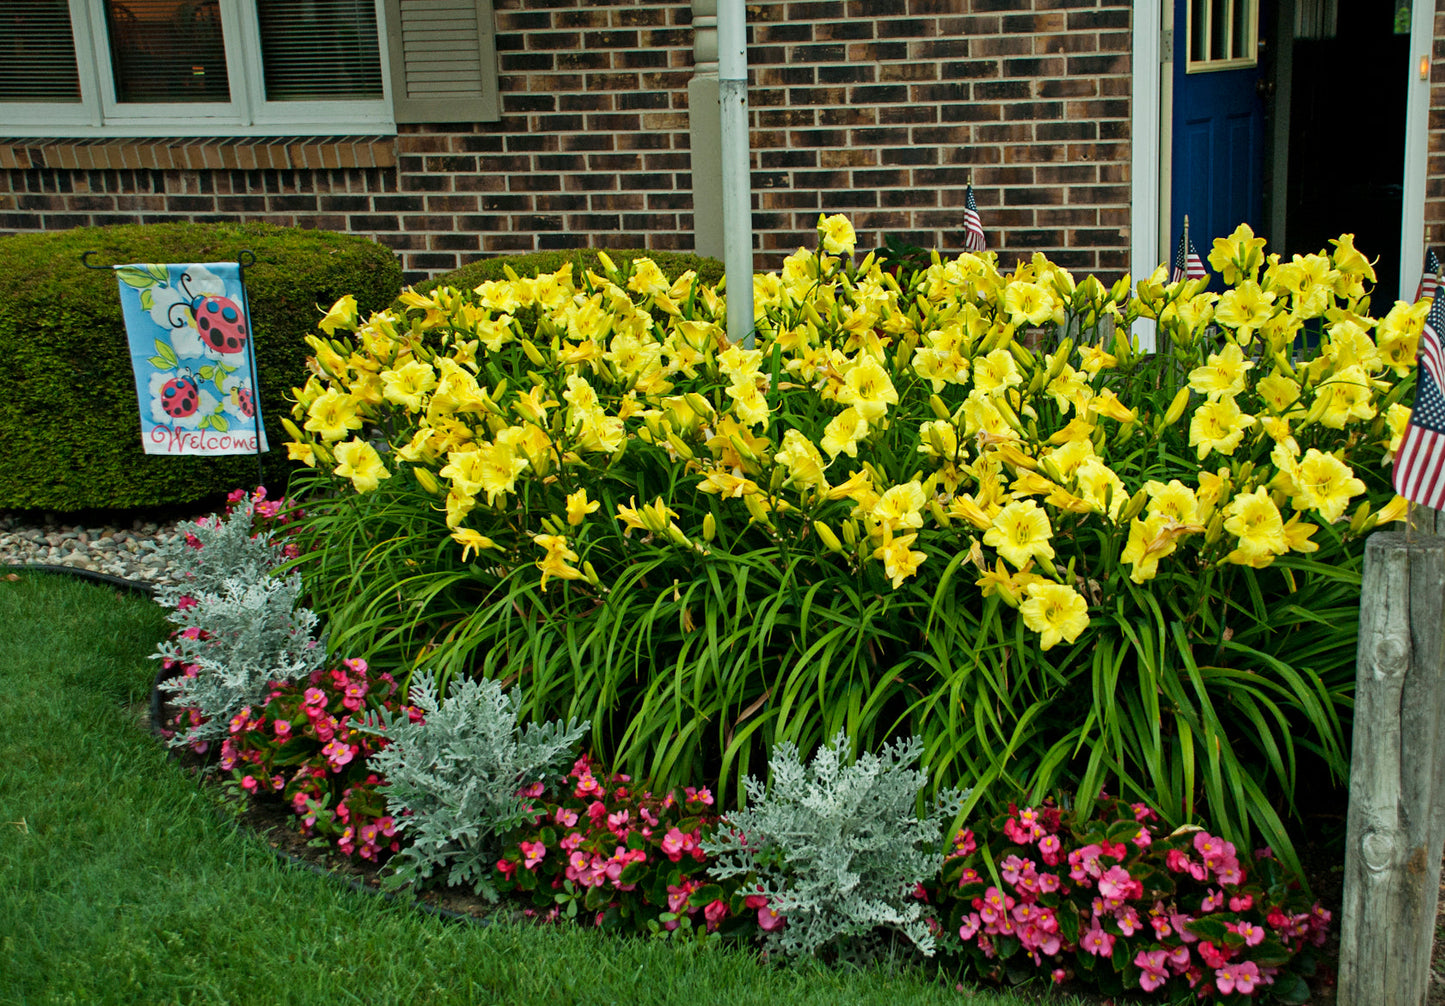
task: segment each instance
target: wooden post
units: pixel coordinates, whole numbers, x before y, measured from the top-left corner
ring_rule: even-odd
[[[1445,537],[1376,532],[1367,542],[1362,586],[1338,992],[1338,1006],[1422,1006],[1428,987],[1445,824],[1441,782],[1445,782],[1445,741],[1438,733],[1445,724],[1445,648],[1441,623],[1445,613]]]

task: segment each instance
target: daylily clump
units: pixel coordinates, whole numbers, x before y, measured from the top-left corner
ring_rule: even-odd
[[[1346,234],[1321,253],[1281,260],[1245,227],[1215,243],[1209,263],[1230,288],[1217,294],[1203,281],[1081,279],[1039,254],[1008,269],[991,253],[965,253],[910,272],[857,252],[845,218],[822,216],[818,245],[753,278],[755,343],[725,331],[727,291],[689,273],[670,280],[649,260],[486,281],[471,290],[405,291],[394,308],[363,319],[343,302],[329,312],[288,425],[293,456],[312,466],[311,490],[344,496],[311,532],[358,542],[346,561],[318,557],[317,604],[332,618],[349,619],[362,657],[451,674],[535,675],[527,712],[538,719],[586,713],[600,754],[634,775],[655,767],[659,789],[715,769],[724,794],[780,741],[810,750],[844,723],[862,749],[913,732],[935,753],[934,786],[1005,783],[1020,798],[1110,777],[1181,823],[1202,805],[1231,840],[1259,831],[1288,860],[1292,855],[1275,796],[1292,800],[1296,737],[1336,775],[1344,773],[1354,641],[1336,628],[1356,601],[1364,535],[1405,513],[1388,477],[1406,426],[1423,306],[1372,304],[1374,270]],[[1151,320],[1159,350],[1143,354],[1132,329]]]
[[[1399,303],[1379,323],[1367,315],[1362,286],[1374,273],[1346,235],[1330,256],[1264,257],[1247,227],[1217,245],[1210,262],[1238,285],[1218,296],[1198,282],[1166,284],[1163,270],[1141,282],[1137,301],[1124,281],[1107,290],[1091,277],[1081,282],[1040,256],[1006,274],[987,252],[935,263],[905,289],[871,257],[854,268],[852,227],[835,215],[819,219],[820,252],[798,251],[778,273],[755,279],[757,347],[746,350],[723,333],[724,297],[689,275],[666,287],[650,261],[577,279],[569,266],[553,275],[485,283],[476,290],[403,295],[400,309],[362,321],[340,304],[327,315],[328,332],[351,331],[346,341],[312,338],[316,375],[297,395],[294,454],[327,467],[363,494],[408,467],[437,501],[461,557],[488,548],[498,569],[531,562],[544,589],[552,579],[596,583],[576,561],[624,562],[611,538],[636,531],[701,563],[717,548],[704,516],[737,531],[786,538],[821,561],[873,570],[893,590],[965,554],[983,590],[1017,606],[1045,649],[1076,640],[1090,620],[1078,556],[1061,568],[1056,544],[1115,530],[1130,542],[1121,559],[1138,585],[1157,577],[1162,562],[1184,571],[1221,561],[1261,568],[1283,554],[1315,552],[1314,531],[1365,500],[1345,534],[1358,534],[1395,512],[1382,486],[1370,492],[1354,468],[1387,464],[1398,438],[1394,380],[1409,371],[1424,312]],[[1124,331],[1135,316],[1156,317],[1179,359],[1195,358],[1161,412],[1128,379],[1139,359]],[[668,497],[650,500],[650,520],[629,500],[604,510],[588,493],[597,472],[625,463],[627,451],[676,467]],[[1154,509],[1148,489],[1166,475],[1185,519]],[[1323,337],[1315,356],[1300,360],[1294,342],[1307,323],[1321,320]],[[1183,434],[1197,468],[1152,451]],[[1036,349],[1042,324],[1079,332]],[[389,431],[385,440],[361,439],[362,426]],[[564,520],[570,533],[544,532],[547,519]],[[695,524],[679,525],[679,503]]]

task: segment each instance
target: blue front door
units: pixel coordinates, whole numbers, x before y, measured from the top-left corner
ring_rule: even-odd
[[[1170,249],[1174,247],[1188,215],[1192,243],[1206,261],[1214,239],[1228,235],[1243,221],[1259,233],[1263,232],[1264,102],[1258,90],[1261,72],[1258,60],[1259,0],[1175,0],[1173,124]]]

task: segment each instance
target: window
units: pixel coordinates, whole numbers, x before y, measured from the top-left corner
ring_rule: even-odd
[[[398,121],[483,121],[497,118],[497,88],[490,0],[3,0],[0,11],[0,131],[11,135],[104,136],[242,135],[391,132]]]
[[[1188,0],[1187,32],[1188,36],[1188,55],[1187,72],[1193,73],[1250,67],[1257,65],[1258,0]]]

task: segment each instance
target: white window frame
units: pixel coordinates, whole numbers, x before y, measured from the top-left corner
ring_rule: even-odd
[[[383,0],[375,0],[383,95],[372,101],[266,101],[258,19],[254,0],[219,0],[231,97],[230,102],[158,104],[117,103],[102,0],[68,0],[79,74],[81,102],[0,103],[0,134],[55,137],[226,136],[395,133],[388,39]]]
[[[1193,74],[1245,68],[1258,66],[1258,24],[1260,0],[1247,0],[1249,8],[1244,43],[1246,50],[1245,54],[1231,53],[1227,56],[1214,56],[1209,33],[1212,22],[1212,11],[1216,3],[1225,4],[1225,40],[1227,48],[1232,48],[1235,24],[1233,5],[1229,0],[1189,0],[1186,4],[1186,74]],[[1204,6],[1205,46],[1207,51],[1205,57],[1199,60],[1194,59],[1193,12],[1196,5]]]

